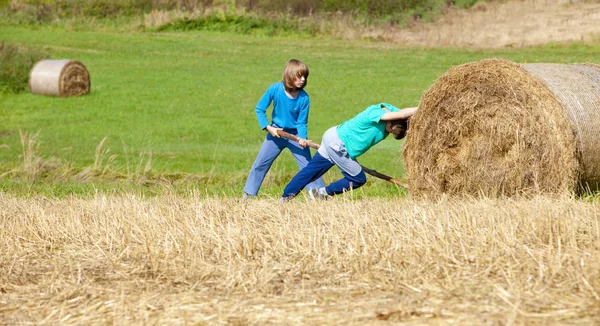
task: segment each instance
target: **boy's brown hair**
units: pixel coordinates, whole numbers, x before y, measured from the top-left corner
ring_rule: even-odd
[[[409,123],[409,119],[401,119],[399,120],[394,120],[390,121],[390,128],[392,131],[393,137],[398,140],[404,138],[406,135],[407,130],[408,132]]]
[[[296,78],[303,76],[305,77],[305,82],[303,88],[307,85],[309,73],[309,68],[302,61],[295,59],[290,59],[286,64],[283,72],[283,76],[282,80],[284,84],[285,90],[292,90],[296,88],[294,84]]]

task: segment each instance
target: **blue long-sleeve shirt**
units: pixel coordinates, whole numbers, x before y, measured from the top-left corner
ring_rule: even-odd
[[[270,124],[267,118],[266,111],[272,102],[273,106],[272,117],[272,122],[281,128],[288,129],[297,129],[298,136],[307,140],[307,129],[310,101],[308,94],[304,90],[300,90],[297,96],[293,99],[288,97],[285,92],[283,82],[277,82],[269,87],[256,106],[255,110],[258,121],[262,130]]]

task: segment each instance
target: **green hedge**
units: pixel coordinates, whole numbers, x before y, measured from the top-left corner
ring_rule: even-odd
[[[17,93],[25,91],[28,89],[29,74],[35,63],[40,60],[47,58],[48,54],[40,50],[29,49],[24,47],[20,47],[2,42],[0,45],[0,93]]]
[[[460,8],[469,7],[480,0],[15,0],[11,2],[4,1],[4,10],[8,9],[11,14],[20,14],[38,22],[46,22],[57,18],[80,17],[113,18],[119,16],[130,16],[149,12],[154,9],[161,10],[202,10],[215,6],[224,7],[231,11],[235,9],[244,9],[248,12],[256,11],[282,13],[303,16],[325,12],[339,12],[357,14],[375,18],[388,16],[411,11],[423,12],[434,11],[438,8],[452,5]]]

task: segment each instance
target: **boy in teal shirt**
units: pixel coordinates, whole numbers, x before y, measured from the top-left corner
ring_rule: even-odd
[[[306,185],[322,176],[335,164],[339,167],[344,177],[328,186],[319,188],[317,192],[311,192],[311,196],[327,197],[342,193],[349,190],[358,188],[366,183],[366,176],[356,158],[384,139],[391,133],[396,140],[404,138],[407,128],[407,121],[416,111],[417,107],[401,109],[387,103],[380,103],[369,107],[351,119],[338,126],[331,127],[323,134],[321,146],[308,165],[295,175],[285,188],[281,200],[288,200],[296,196]]]

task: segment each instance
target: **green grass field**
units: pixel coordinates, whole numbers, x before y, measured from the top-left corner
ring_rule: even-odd
[[[400,45],[367,41],[291,38],[274,38],[203,32],[178,33],[74,31],[56,28],[40,28],[0,25],[0,36],[8,43],[44,49],[55,59],[79,60],[85,64],[91,75],[91,94],[76,98],[57,98],[27,93],[0,95],[0,175],[5,174],[0,180],[2,189],[22,191],[23,185],[7,175],[24,163],[20,132],[38,133],[36,154],[43,160],[52,160],[77,172],[94,164],[96,148],[106,136],[104,162],[112,156],[110,167],[124,175],[139,174],[150,168],[153,175],[192,174],[198,181],[191,186],[215,194],[238,195],[265,134],[258,126],[253,108],[268,86],[280,79],[284,63],[291,58],[301,59],[309,65],[311,72],[307,89],[312,101],[308,135],[317,143],[326,129],[351,117],[373,103],[388,102],[400,106],[415,106],[424,92],[449,68],[467,62],[496,57],[522,62],[594,62],[600,53],[600,46],[576,45],[555,45],[526,49],[484,50],[407,48]],[[387,138],[358,160],[364,165],[397,178],[402,178],[401,143]],[[287,150],[275,163],[262,189],[262,194],[277,195],[298,168]],[[72,181],[62,182],[61,191],[52,186],[57,180],[42,180],[26,186],[64,192],[102,188],[102,182],[96,181],[74,186]],[[399,194],[403,190],[371,177],[370,182],[360,193],[367,195]],[[330,180],[340,174],[333,168],[325,177]]]

